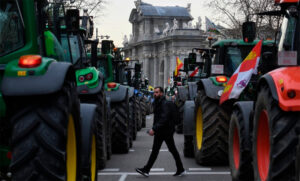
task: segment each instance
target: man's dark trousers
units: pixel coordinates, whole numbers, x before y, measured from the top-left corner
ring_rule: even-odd
[[[184,170],[183,165],[180,158],[179,154],[176,148],[173,136],[173,134],[160,134],[154,136],[154,140],[151,154],[149,159],[148,162],[144,168],[149,171],[152,167],[159,153],[163,140],[166,143],[169,150],[172,154],[176,162],[177,170]]]

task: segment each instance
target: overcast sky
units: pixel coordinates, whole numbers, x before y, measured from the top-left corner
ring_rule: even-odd
[[[96,19],[95,23],[100,35],[109,35],[111,40],[113,40],[117,46],[122,46],[123,36],[131,34],[132,28],[131,24],[129,21],[129,17],[132,9],[135,8],[134,1],[136,0],[105,0],[104,8],[102,12],[100,17]],[[187,7],[187,3],[191,3],[191,14],[196,22],[200,15],[202,19],[203,29],[204,27],[204,20],[205,16],[211,17],[212,13],[210,9],[204,5],[204,1],[196,0],[143,0],[143,2],[149,3],[156,6],[174,6],[179,5],[177,6]]]

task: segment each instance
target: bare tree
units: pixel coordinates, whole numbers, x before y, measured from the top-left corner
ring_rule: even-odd
[[[76,8],[82,10],[86,9],[87,10],[89,15],[95,17],[93,18],[97,18],[103,11],[103,7],[105,3],[105,0],[76,0],[73,4],[67,3],[67,6],[75,7]]]
[[[255,15],[255,13],[269,11],[277,9],[274,5],[274,0],[212,0],[206,4],[210,7],[213,7],[216,12],[218,12],[214,18],[221,22],[229,27],[229,30],[227,30],[227,34],[233,38],[241,38],[241,31],[242,23],[246,21],[247,18],[249,18],[248,20],[256,22],[257,30],[257,34],[258,38],[267,38],[271,37],[275,35],[276,28],[279,21],[279,17],[259,16]]]

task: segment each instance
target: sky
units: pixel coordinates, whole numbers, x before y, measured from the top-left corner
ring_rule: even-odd
[[[114,40],[115,45],[119,46],[123,46],[122,44],[124,35],[127,35],[128,38],[132,31],[132,26],[129,21],[129,17],[132,9],[135,8],[134,0],[106,0],[104,7],[99,17],[95,19],[95,25],[98,30],[98,35],[109,35],[111,40]],[[212,11],[209,7],[205,6],[204,1],[198,0],[143,0],[143,2],[149,3],[156,6],[174,6],[179,5],[177,6],[187,7],[187,3],[191,3],[191,14],[194,19],[194,24],[196,21],[200,15],[202,19],[202,29],[204,25],[205,16],[209,17],[213,15]]]

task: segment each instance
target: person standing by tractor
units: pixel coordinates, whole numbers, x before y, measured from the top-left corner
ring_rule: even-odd
[[[154,99],[155,97],[154,106],[154,121],[152,129],[149,130],[148,133],[150,136],[154,136],[154,140],[151,154],[147,163],[143,168],[136,168],[136,171],[146,177],[149,177],[149,172],[153,165],[157,157],[163,141],[165,142],[169,150],[172,154],[176,162],[177,172],[172,176],[181,176],[186,173],[181,160],[178,152],[176,148],[174,140],[173,135],[175,131],[175,120],[176,118],[174,110],[176,106],[173,102],[167,101],[164,95],[163,87],[156,87],[154,90]]]

